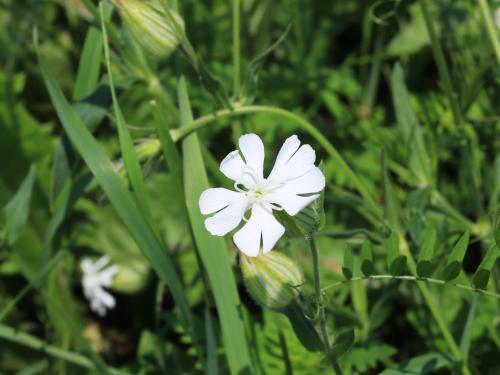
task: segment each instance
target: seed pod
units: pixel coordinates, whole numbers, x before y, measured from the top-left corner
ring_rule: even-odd
[[[285,255],[275,251],[265,254],[261,254],[256,257],[248,257],[244,255],[240,255],[240,265],[242,269],[244,283],[249,293],[257,303],[265,307],[275,310],[280,310],[288,305],[299,292],[294,288],[303,284],[304,278],[301,269],[292,259]]]
[[[175,12],[171,10],[167,13],[161,4],[158,0],[148,0],[144,1],[138,0],[113,0],[119,9],[123,20],[126,26],[134,38],[144,49],[157,58],[166,58],[172,53],[180,42],[181,36],[179,30],[184,31],[184,23],[182,18]]]

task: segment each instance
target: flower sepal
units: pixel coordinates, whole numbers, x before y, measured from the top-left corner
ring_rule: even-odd
[[[259,305],[274,310],[281,310],[287,307],[299,294],[298,288],[304,283],[304,277],[302,271],[293,259],[281,253],[275,251],[267,254],[262,253],[255,257],[248,257],[242,254],[240,257],[240,265],[242,270],[244,283],[248,292]]]

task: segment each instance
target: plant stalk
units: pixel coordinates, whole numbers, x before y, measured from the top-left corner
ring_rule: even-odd
[[[319,253],[318,248],[316,242],[314,232],[309,235],[309,241],[312,257],[313,264],[313,268],[314,286],[316,303],[318,304],[319,314],[319,322],[322,340],[325,354],[327,354],[330,349],[330,344],[326,322],[325,306],[324,306],[322,293],[321,286],[320,274]],[[334,372],[338,375],[342,375],[342,371],[337,361],[335,361],[332,365]]]

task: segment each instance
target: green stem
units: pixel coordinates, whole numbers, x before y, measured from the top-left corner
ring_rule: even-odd
[[[315,297],[319,307],[319,321],[323,343],[325,351],[329,350],[330,346],[326,324],[326,319],[324,306],[321,292],[320,277],[319,252],[318,251],[314,234],[311,234],[309,238],[310,247],[312,256],[313,264],[314,287],[315,291]]]
[[[436,30],[435,30],[428,4],[428,0],[421,0],[420,3],[431,42],[434,57],[436,61],[439,74],[443,84],[444,89],[449,100],[455,122],[460,128],[463,124],[463,120],[459,104],[453,87],[450,73],[446,61],[443,50],[438,38]]]
[[[446,286],[452,286],[464,290],[470,291],[478,294],[500,299],[500,293],[497,293],[482,289],[477,289],[473,287],[467,285],[455,283],[450,282],[438,279],[423,277],[418,277],[407,275],[402,275],[398,276],[394,275],[387,275],[375,275],[356,277],[349,279],[343,280],[333,284],[327,286],[322,289],[323,292],[329,289],[341,286],[353,282],[367,280],[374,280],[387,279],[408,281],[419,282],[424,282]]]
[[[484,20],[487,29],[488,35],[493,47],[498,64],[500,65],[500,42],[497,30],[493,21],[493,17],[487,1],[488,0],[479,0],[479,3]]]
[[[417,283],[418,288],[419,288],[424,299],[443,337],[457,362],[461,362],[463,358],[460,350],[445,322],[438,307],[433,299],[430,291],[425,284]],[[409,249],[409,247],[403,235],[400,234],[400,252],[407,257],[407,265],[414,277],[418,276],[416,269],[416,263]],[[462,373],[465,375],[469,375],[471,374],[465,363],[462,363]]]
[[[238,116],[244,114],[266,113],[285,118],[299,125],[304,131],[308,133],[323,147],[339,168],[343,170],[347,175],[356,189],[365,200],[368,206],[378,218],[383,219],[382,211],[362,182],[352,170],[336,149],[320,131],[315,128],[311,123],[299,116],[289,111],[280,108],[269,106],[245,106],[228,110],[228,109],[217,111],[215,113],[203,116],[191,122],[185,126],[171,131],[173,140],[177,142],[193,132],[219,119]]]
[[[234,99],[238,100],[240,93],[240,76],[241,72],[240,53],[240,0],[232,0],[233,8],[233,26],[232,30],[233,44],[232,48],[233,64],[233,83]]]
[[[314,284],[316,303],[318,304],[319,312],[319,322],[321,333],[324,349],[325,354],[328,354],[329,348],[330,350],[330,345],[327,328],[325,310],[321,288],[320,274],[319,253],[315,239],[315,235],[312,232],[309,236],[309,242],[312,256],[313,264],[313,270]],[[336,361],[332,365],[333,369],[336,374],[341,375],[342,371],[339,365]]]
[[[240,0],[232,0],[233,10],[233,22],[232,33],[233,43],[232,47],[233,69],[233,97],[234,103],[238,104],[240,102],[241,78],[241,58],[240,53],[241,49],[240,36],[240,19],[241,5]],[[237,145],[237,141],[242,134],[242,129],[241,122],[237,119],[235,119],[232,124],[232,130],[233,140]]]
[[[102,371],[103,369],[98,367],[88,358],[82,355],[53,346],[48,344],[42,340],[28,334],[19,331],[11,327],[1,324],[0,325],[0,338],[7,340],[43,353],[83,368],[91,370]],[[107,373],[119,375],[120,374],[127,374],[129,373],[109,367],[104,368]]]

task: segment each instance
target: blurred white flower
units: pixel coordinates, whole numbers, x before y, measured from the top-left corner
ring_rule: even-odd
[[[212,188],[203,192],[199,200],[199,206],[202,214],[215,214],[205,220],[205,226],[212,235],[223,236],[238,226],[241,220],[247,221],[245,225],[233,235],[233,239],[237,247],[248,256],[258,256],[261,246],[264,253],[268,253],[286,230],[274,217],[272,210],[283,210],[292,217],[320,196],[312,193],[319,193],[325,187],[325,177],[319,168],[315,166],[315,152],[310,145],[301,145],[297,136],[293,135],[287,139],[280,150],[272,170],[267,178],[263,178],[264,146],[260,138],[254,134],[240,136],[239,149],[232,152],[221,162],[220,169],[224,175],[234,181],[235,192],[224,188]],[[251,213],[249,220],[244,215],[250,209]]]
[[[118,272],[119,268],[117,265],[113,265],[107,268],[105,268],[111,260],[108,256],[103,256],[95,262],[93,262],[89,259],[84,259],[80,265],[83,272],[82,283],[84,294],[90,304],[90,309],[101,316],[105,315],[107,309],[112,309],[115,305],[115,300],[113,296],[104,289],[104,287],[111,287],[113,276]]]

